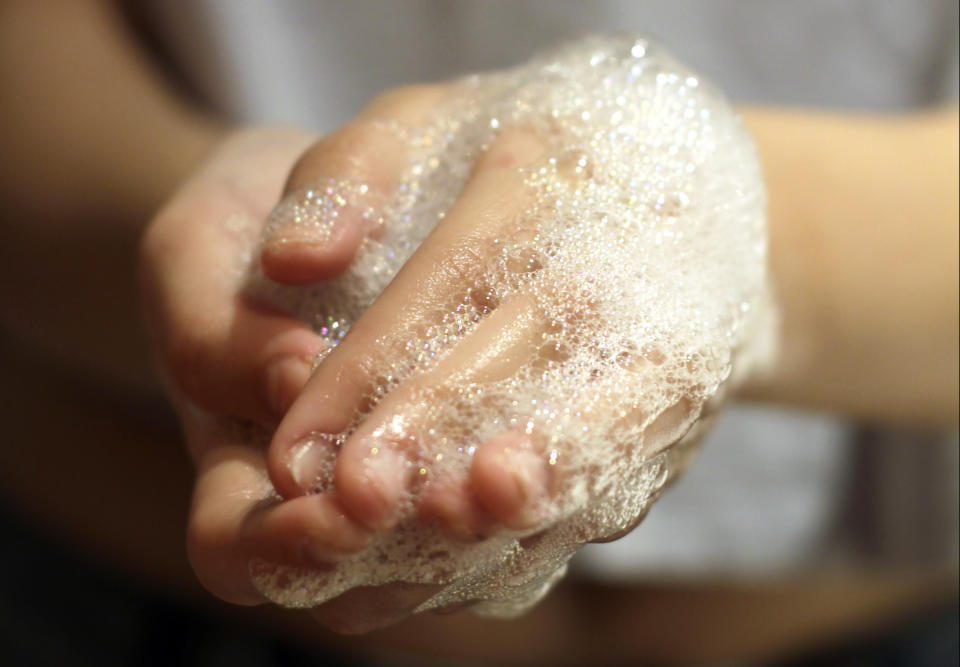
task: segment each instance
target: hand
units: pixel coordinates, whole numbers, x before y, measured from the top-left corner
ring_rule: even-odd
[[[343,545],[353,547],[366,533],[317,497],[280,505],[267,477],[264,441],[306,381],[313,361],[325,344],[298,320],[244,296],[250,260],[257,250],[265,217],[279,196],[293,162],[312,137],[305,133],[280,129],[243,130],[227,138],[152,221],[143,240],[141,252],[141,281],[148,322],[162,375],[183,424],[197,476],[188,531],[188,554],[199,579],[217,596],[242,605],[264,601],[249,582],[249,559],[259,556],[297,565],[310,560],[306,552],[327,554]],[[317,539],[305,547],[304,535],[317,535]]]
[[[258,256],[266,218],[284,188],[297,189],[303,173],[314,172],[313,152],[295,161],[312,136],[285,129],[248,129],[230,135],[151,222],[141,247],[141,287],[158,364],[182,424],[197,474],[188,526],[188,556],[199,579],[214,595],[237,604],[259,604],[266,600],[250,581],[250,562],[256,558],[295,567],[325,569],[341,555],[365,546],[370,532],[351,518],[331,498],[312,496],[281,503],[267,475],[265,442],[305,382],[317,355],[324,351],[324,342],[301,322],[247,295],[251,258]],[[309,267],[310,279],[334,276],[346,266],[363,237],[350,225],[319,247],[293,244],[264,257],[264,273],[283,282],[303,280],[302,266]],[[412,586],[393,586],[371,591],[355,591],[317,609],[314,614],[329,625],[345,631],[370,627],[372,616],[392,621],[398,608],[405,612],[426,595]],[[323,145],[342,143],[340,171],[348,172],[358,147],[349,143],[350,129],[329,138]]]
[[[293,192],[273,215],[261,258],[265,270],[282,283],[309,285],[330,275],[311,268],[312,256],[350,219],[373,238],[347,279],[304,291],[297,308],[335,345],[280,424],[270,444],[269,469],[276,490],[287,499],[325,497],[381,539],[396,528],[409,538],[411,523],[432,524],[462,542],[511,535],[534,554],[539,533],[559,526],[561,556],[586,541],[608,539],[629,529],[684,458],[683,454],[724,392],[732,364],[758,325],[743,314],[764,307],[761,196],[749,143],[710,93],[692,92],[696,78],[645,70],[666,97],[660,103],[632,99],[625,127],[639,136],[629,143],[603,124],[576,124],[592,117],[566,87],[561,92],[572,107],[554,114],[530,93],[544,90],[520,77],[518,89],[497,80],[491,99],[482,85],[408,90],[383,98],[335,142],[316,145],[301,160],[304,189]],[[337,589],[405,580],[404,557],[387,551],[392,574],[360,555],[338,569]],[[295,578],[291,598],[275,589],[277,599],[302,605],[331,591]],[[343,145],[352,148],[349,173],[341,170]],[[621,104],[612,99],[590,101],[590,109]],[[446,584],[422,572],[407,580]],[[473,579],[469,589],[481,601],[486,595]],[[519,121],[511,112],[534,109]],[[713,119],[704,131],[695,118]],[[606,60],[590,51],[591,64]]]
[[[296,396],[276,428],[267,451],[247,446],[240,455],[216,420],[210,430],[184,411],[194,441],[216,442],[208,451],[227,452],[198,490],[191,525],[193,563],[210,567],[232,555],[234,567],[211,572],[215,592],[225,578],[255,600],[249,581],[251,559],[295,566],[291,571],[255,568],[258,585],[277,599],[296,605],[318,604],[314,615],[338,629],[363,630],[396,620],[468,571],[446,568],[443,549],[435,573],[412,546],[404,557],[389,542],[401,521],[418,545],[417,523],[434,526],[462,544],[516,545],[511,568],[487,582],[469,578],[471,597],[439,596],[429,603],[485,600],[506,576],[526,600],[580,544],[621,534],[638,520],[671,472],[709,407],[723,392],[733,361],[759,326],[745,314],[764,305],[762,214],[752,150],[728,110],[712,93],[693,91],[697,79],[633,64],[647,52],[636,44],[614,39],[559,54],[568,64],[548,68],[552,90],[524,76],[401,90],[378,99],[353,122],[305,152],[290,173],[284,201],[230,255],[249,256],[258,232],[264,236],[259,262],[265,276],[287,288],[259,293],[313,324],[329,347],[305,388],[288,374],[281,396]],[[579,75],[586,60],[601,92],[590,108],[623,107],[614,116],[634,139],[625,142],[600,113],[584,111]],[[265,386],[261,351],[289,334],[273,331],[241,355],[255,366],[252,383],[236,382],[247,401]],[[214,410],[255,419],[270,429],[278,412],[239,411],[183,382],[178,389]],[[650,105],[642,87],[607,85],[641,72],[664,98]],[[228,326],[208,355],[224,369],[222,351],[235,348],[237,328]],[[217,294],[248,304],[239,278]],[[306,331],[288,317],[274,313],[298,336]],[[557,85],[556,72],[571,74],[573,83]],[[351,265],[354,253],[367,237],[366,251]],[[300,578],[326,569],[333,577]],[[381,552],[390,568],[371,561]],[[263,220],[265,205],[249,219]]]

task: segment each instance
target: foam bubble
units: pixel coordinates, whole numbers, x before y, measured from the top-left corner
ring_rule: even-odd
[[[423,485],[468,467],[476,446],[508,430],[529,433],[547,463],[560,471],[561,488],[541,510],[544,524],[525,532],[503,530],[477,543],[459,543],[414,520],[417,493],[405,497],[399,527],[377,535],[370,547],[322,573],[256,562],[252,567],[255,583],[268,597],[285,606],[311,607],[353,587],[405,582],[438,584],[439,590],[422,609],[475,600],[480,613],[510,615],[528,608],[558,580],[579,544],[631,529],[679,467],[700,431],[702,406],[769,356],[772,322],[766,267],[764,193],[755,148],[721,93],[641,36],[591,37],[557,49],[517,68],[458,80],[430,123],[418,128],[393,128],[409,148],[410,162],[398,188],[377,213],[381,234],[368,240],[347,273],[333,282],[294,291],[260,283],[258,291],[295,312],[335,346],[459,197],[477,158],[498,134],[514,127],[534,134],[548,146],[542,159],[521,169],[532,202],[478,253],[457,300],[437,305],[437,319],[402,333],[403,341],[384,336],[384,353],[373,362],[371,395],[343,433],[316,435],[331,447],[331,471],[336,449],[379,403],[407,379],[427,372],[491,313],[522,296],[533,304],[542,342],[537,357],[507,378],[459,382],[454,393],[439,388],[396,428],[417,443]],[[365,188],[360,184],[324,184],[299,204],[287,204],[301,223],[328,230],[334,213]],[[330,471],[317,480],[318,489],[332,487]]]

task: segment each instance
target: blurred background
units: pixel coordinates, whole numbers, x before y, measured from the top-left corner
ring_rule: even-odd
[[[133,336],[95,337],[71,290],[95,291],[119,321],[116,332],[137,329],[138,308],[132,286],[136,236],[194,156],[139,152],[143,127],[163,105],[200,127],[283,122],[326,133],[347,120],[371,98],[389,87],[513,65],[564,39],[591,32],[642,31],[726,91],[733,102],[859,113],[902,113],[956,103],[958,86],[958,4],[946,0],[756,1],[393,0],[337,2],[238,0],[78,2],[6,2],[0,8],[0,181],[3,372],[0,417],[8,428],[0,462],[0,515],[6,535],[0,570],[0,642],[7,665],[96,665],[507,664],[615,664],[744,662],[748,664],[957,665],[958,443],[956,428],[864,423],[829,414],[743,405],[728,408],[685,477],[660,500],[640,528],[616,543],[588,546],[575,560],[568,581],[528,617],[507,623],[459,616],[418,618],[365,638],[340,638],[289,611],[231,608],[210,598],[194,582],[183,552],[183,529],[192,476],[174,419],[148,377],[143,341]],[[77,261],[90,248],[110,251],[132,285],[116,284],[103,264]],[[142,96],[109,75],[120,57],[150,82]],[[88,150],[73,150],[73,137],[95,135],[113,117],[117,133]],[[75,210],[109,221],[104,231],[90,235]],[[145,192],[120,191],[127,171],[136,174]],[[116,351],[113,367],[85,352],[97,347]],[[37,303],[57,304],[49,317]],[[156,89],[175,101],[155,102]],[[54,242],[36,230],[54,229]]]

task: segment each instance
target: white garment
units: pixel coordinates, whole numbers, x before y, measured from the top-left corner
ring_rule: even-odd
[[[327,131],[346,121],[376,93],[403,83],[444,79],[470,71],[511,65],[564,38],[585,32],[635,30],[645,32],[728,92],[735,101],[874,109],[902,109],[955,97],[957,88],[957,6],[948,0],[876,2],[871,1],[789,0],[727,3],[668,0],[640,2],[609,0],[603,2],[506,0],[460,1],[437,0],[324,2],[263,0],[210,0],[177,3],[158,0],[150,6],[164,45],[186,79],[214,105],[244,122],[288,122]],[[600,577],[683,576],[780,574],[823,562],[826,554],[836,552],[834,534],[851,478],[849,426],[824,416],[734,407],[724,416],[686,476],[655,505],[641,528],[617,543],[586,547],[574,566]],[[956,506],[955,478],[947,484],[946,501]]]

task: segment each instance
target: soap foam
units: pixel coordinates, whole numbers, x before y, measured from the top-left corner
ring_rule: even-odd
[[[257,587],[277,604],[312,607],[354,587],[402,582],[438,584],[439,590],[421,610],[471,600],[480,613],[510,616],[531,607],[561,577],[572,554],[584,542],[617,534],[633,527],[685,459],[702,426],[701,414],[733,383],[769,358],[773,319],[768,290],[764,193],[755,148],[723,95],[643,37],[590,37],[550,52],[515,69],[460,79],[426,126],[392,129],[409,149],[410,161],[398,189],[376,210],[363,211],[381,227],[341,278],[304,289],[280,288],[261,278],[254,290],[309,322],[332,346],[338,343],[457,200],[479,155],[504,130],[519,127],[546,142],[545,156],[520,170],[533,202],[479,256],[457,302],[438,305],[438,318],[395,340],[384,334],[384,354],[374,358],[370,399],[342,433],[315,435],[331,450],[330,469],[317,480],[317,490],[331,490],[336,450],[384,397],[406,380],[428,371],[496,308],[519,295],[531,299],[544,332],[541,357],[504,380],[460,383],[454,392],[439,388],[394,428],[417,445],[416,469],[422,486],[467,469],[478,445],[507,431],[529,433],[562,485],[541,510],[543,524],[524,532],[502,530],[473,544],[456,541],[414,518],[418,494],[412,491],[400,505],[403,519],[395,529],[378,534],[368,548],[323,573],[256,562],[250,567]],[[367,190],[363,184],[328,182],[304,189],[275,213],[270,225],[297,223],[328,230],[341,208]]]

